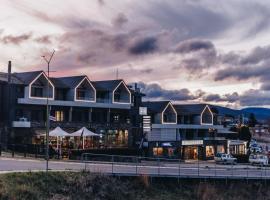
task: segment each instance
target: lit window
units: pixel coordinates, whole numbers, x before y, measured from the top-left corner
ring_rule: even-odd
[[[113,121],[116,122],[120,121],[119,120],[119,115],[114,115],[113,117]]]
[[[62,111],[55,111],[55,115],[56,121],[64,121],[64,112]]]
[[[212,146],[206,146],[206,157],[213,157],[214,155],[214,147]]]
[[[225,150],[224,145],[217,145],[217,153],[225,153]]]
[[[153,150],[153,155],[156,156],[162,156],[163,154],[163,148],[161,147],[154,147]]]

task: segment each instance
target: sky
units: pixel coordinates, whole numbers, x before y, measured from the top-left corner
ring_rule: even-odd
[[[0,71],[6,72],[8,60],[13,62],[13,72],[21,72],[33,70],[46,70],[46,64],[41,56],[49,56],[53,49],[57,50],[51,64],[52,76],[63,76],[87,74],[91,80],[100,80],[120,78],[131,84],[137,82],[149,100],[171,100],[175,102],[188,103],[204,102],[238,108],[253,106],[270,107],[270,39],[269,35],[270,27],[270,1],[260,0],[225,0],[221,1],[207,0],[82,0],[56,0],[52,1],[44,0],[0,0]]]

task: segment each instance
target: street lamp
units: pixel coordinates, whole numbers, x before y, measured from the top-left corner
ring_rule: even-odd
[[[47,65],[47,74],[48,78],[47,83],[47,94],[46,111],[46,119],[47,117],[46,122],[46,172],[48,172],[49,153],[49,114],[50,116],[49,107],[49,79],[50,75],[49,77],[50,69],[50,63],[55,53],[55,50],[53,50],[53,51],[49,59],[48,59],[44,56],[42,56],[45,61],[46,61]]]

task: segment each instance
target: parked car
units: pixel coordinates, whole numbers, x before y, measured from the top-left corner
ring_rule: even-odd
[[[250,152],[253,153],[262,153],[263,150],[262,147],[258,146],[254,146],[250,147]]]
[[[214,159],[216,163],[229,164],[235,164],[237,163],[237,159],[235,158],[230,154],[221,153],[217,153],[215,157],[214,158]]]
[[[268,165],[268,159],[267,155],[257,154],[251,154],[249,157],[249,163],[253,164],[252,165],[256,164],[264,166]]]

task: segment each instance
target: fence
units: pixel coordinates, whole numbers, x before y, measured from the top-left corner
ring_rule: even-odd
[[[103,173],[119,175],[124,176],[141,176],[143,175],[155,177],[167,177],[190,178],[203,178],[226,179],[259,179],[266,180],[270,179],[270,168],[267,166],[253,166],[246,164],[237,165],[232,164],[226,165],[217,164],[214,162],[199,161],[185,162],[179,159],[152,158],[148,157],[127,156],[113,155],[104,155],[98,154],[84,153],[81,158],[84,165],[85,170],[97,173]]]
[[[41,158],[45,158],[46,150],[46,146],[44,145],[26,144],[9,144],[5,145],[4,144],[5,148],[2,147],[4,146],[0,144],[0,156],[4,155],[10,157],[30,157]],[[50,158],[56,157],[57,158],[59,156],[56,151],[55,151],[51,148],[50,147],[49,152]]]

